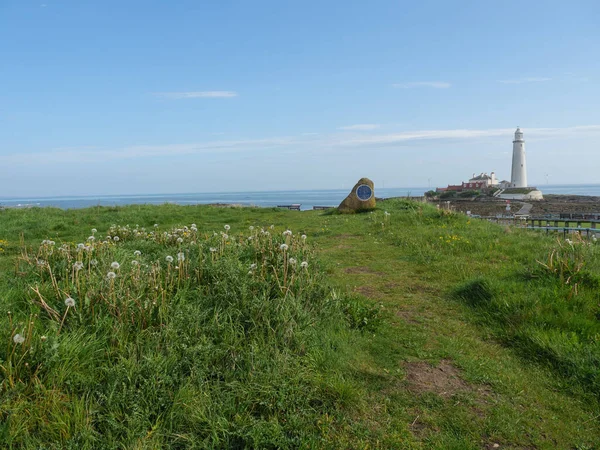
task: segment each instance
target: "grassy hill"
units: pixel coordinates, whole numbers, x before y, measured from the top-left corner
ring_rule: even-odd
[[[347,216],[268,209],[161,206],[98,207],[81,210],[30,209],[0,211],[0,440],[9,448],[427,448],[452,449],[507,448],[598,448],[600,429],[600,244],[578,241],[566,242],[520,230],[509,229],[406,201],[387,200],[373,213]]]

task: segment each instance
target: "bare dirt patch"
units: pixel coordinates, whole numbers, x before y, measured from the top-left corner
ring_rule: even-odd
[[[380,297],[380,295],[379,291],[371,286],[359,286],[354,289],[355,291],[356,292],[368,298],[372,299],[376,299]]]
[[[351,274],[368,274],[380,276],[385,275],[381,272],[378,272],[368,267],[364,266],[358,266],[354,267],[349,267],[344,270],[346,273]]]
[[[443,397],[449,397],[458,393],[472,391],[475,389],[464,381],[460,375],[460,370],[453,366],[451,362],[447,360],[442,360],[438,367],[434,367],[427,363],[423,362],[415,362],[405,364],[405,369],[407,373],[406,378],[408,385],[408,389],[415,393],[420,393],[431,392],[439,395]]]

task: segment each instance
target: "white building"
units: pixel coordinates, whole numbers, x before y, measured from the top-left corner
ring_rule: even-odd
[[[491,172],[490,176],[486,173],[482,173],[478,175],[473,174],[473,177],[467,182],[474,185],[476,184],[480,186],[477,187],[483,187],[483,188],[496,186],[499,184],[495,174],[495,172]]]
[[[511,183],[511,187],[516,188],[523,188],[528,186],[527,179],[526,163],[525,144],[523,137],[523,133],[518,127],[515,133],[515,138],[513,142],[513,155],[512,160]]]

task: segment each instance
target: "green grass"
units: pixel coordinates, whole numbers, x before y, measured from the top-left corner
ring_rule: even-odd
[[[264,209],[161,206],[102,207],[65,211],[50,209],[7,210],[0,212],[0,365],[0,440],[9,448],[492,448],[598,448],[600,373],[600,245],[570,244],[530,231],[506,228],[412,202],[387,200],[374,213],[346,215]],[[97,246],[92,267],[91,258],[74,247],[97,229],[95,244],[101,243],[109,231],[120,242]],[[105,278],[112,261],[121,262],[114,284]],[[55,318],[40,306],[33,286],[57,313]],[[38,254],[42,239],[56,241],[52,255],[46,245]],[[75,278],[71,265],[79,258],[85,266]],[[68,312],[63,300],[67,292],[77,303]],[[170,231],[194,223],[199,232]],[[39,258],[49,262],[55,276],[36,263]],[[186,256],[181,268],[174,270],[180,251]],[[26,337],[24,344],[12,343],[16,332]],[[294,269],[286,262],[290,255],[298,260]],[[156,222],[161,233],[147,237]],[[278,247],[287,239],[286,259]],[[219,234],[230,224],[227,242]],[[261,227],[272,233],[269,237],[258,234]],[[305,270],[297,266],[305,259],[309,265]],[[294,236],[281,236],[288,227]],[[68,242],[68,252],[57,249]],[[172,266],[164,258],[174,256]]]

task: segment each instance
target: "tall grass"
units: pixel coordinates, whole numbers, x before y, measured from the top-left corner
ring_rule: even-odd
[[[45,241],[37,248],[22,247],[15,264],[15,275],[1,308],[5,308],[0,337],[0,440],[10,447],[133,448],[273,448],[323,445],[327,432],[321,419],[356,401],[353,387],[342,380],[335,382],[335,374],[345,366],[344,337],[352,327],[365,326],[355,316],[369,316],[369,308],[340,296],[326,286],[305,236],[271,228],[250,227],[242,232],[227,226],[217,232],[202,231],[193,224],[170,229],[112,226],[104,236],[94,230],[81,243]]]

